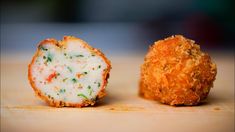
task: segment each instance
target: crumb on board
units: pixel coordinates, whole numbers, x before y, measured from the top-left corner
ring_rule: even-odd
[[[222,110],[218,107],[215,107],[214,110]]]

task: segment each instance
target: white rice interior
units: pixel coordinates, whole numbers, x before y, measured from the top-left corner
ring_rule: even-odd
[[[83,46],[80,41],[69,41],[66,47],[61,48],[51,44],[44,44],[43,46],[39,47],[42,52],[35,60],[32,67],[32,76],[36,86],[44,94],[50,98],[54,99],[54,100],[67,102],[74,103],[81,103],[85,100],[91,100],[95,99],[103,84],[102,77],[103,71],[107,68],[107,64],[105,63],[104,59],[99,56],[94,54],[88,49]]]

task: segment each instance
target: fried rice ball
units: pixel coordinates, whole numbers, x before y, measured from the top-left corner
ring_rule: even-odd
[[[94,48],[84,41],[78,38],[71,36],[64,36],[63,41],[58,41],[54,39],[46,39],[39,43],[37,50],[30,63],[28,69],[28,78],[31,85],[36,94],[37,95],[51,106],[60,107],[78,107],[93,106],[98,100],[102,98],[107,94],[105,89],[108,83],[109,73],[111,69],[111,63],[100,50]]]
[[[194,43],[194,41],[186,38],[181,35],[176,35],[165,39],[157,41],[150,48],[145,58],[144,63],[141,67],[141,77],[139,87],[140,87],[139,92],[140,96],[149,99],[156,100],[162,103],[171,105],[175,106],[182,105],[197,105],[207,97],[211,88],[213,87],[213,82],[215,79],[217,72],[216,64],[212,62],[210,56],[200,50],[200,46]]]

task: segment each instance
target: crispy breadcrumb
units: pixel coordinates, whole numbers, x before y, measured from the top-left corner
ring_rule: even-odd
[[[210,90],[213,86],[213,82],[215,79],[217,72],[216,64],[212,62],[209,55],[201,51],[199,45],[195,44],[192,40],[186,38],[180,35],[176,35],[165,39],[157,41],[150,47],[148,52],[144,59],[144,63],[141,67],[141,76],[139,86],[139,93],[142,97],[159,101],[162,103],[172,105],[197,105],[206,98]]]

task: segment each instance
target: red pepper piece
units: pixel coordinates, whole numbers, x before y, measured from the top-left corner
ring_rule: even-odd
[[[53,78],[57,76],[56,72],[55,72],[51,74],[50,74],[46,80],[49,82],[51,82]]]

